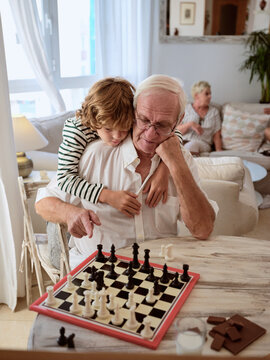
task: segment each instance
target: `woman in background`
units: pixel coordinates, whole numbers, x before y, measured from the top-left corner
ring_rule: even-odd
[[[202,152],[210,152],[213,143],[216,151],[222,151],[221,128],[221,121],[218,109],[210,105],[211,99],[211,87],[209,83],[205,81],[199,81],[192,86],[191,92],[193,99],[193,103],[186,106],[184,118],[177,128],[182,133],[185,147],[194,155],[198,155]]]

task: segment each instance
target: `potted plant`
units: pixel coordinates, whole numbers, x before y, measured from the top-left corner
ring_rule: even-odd
[[[251,72],[249,82],[251,83],[255,75],[256,75],[261,84],[261,96],[260,103],[270,103],[270,34],[263,31],[255,31],[249,34],[245,44],[248,49],[246,52],[247,58],[243,63],[240,68],[241,71],[250,70]]]

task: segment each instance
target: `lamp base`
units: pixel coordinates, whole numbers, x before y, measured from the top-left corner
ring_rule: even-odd
[[[21,176],[24,178],[28,177],[32,171],[33,167],[33,163],[31,159],[27,157],[25,153],[23,152],[18,152],[17,155],[17,159],[19,174],[19,176]]]

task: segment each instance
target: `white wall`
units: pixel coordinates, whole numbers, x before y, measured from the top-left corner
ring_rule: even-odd
[[[160,73],[178,77],[184,82],[184,88],[190,99],[190,88],[193,83],[200,80],[206,80],[212,85],[212,101],[222,103],[230,101],[249,102],[259,102],[260,96],[260,85],[256,80],[249,84],[250,72],[239,72],[240,65],[245,58],[243,55],[245,49],[243,44],[197,43],[193,43],[187,44],[183,43],[169,44],[159,42],[159,7],[156,0],[154,12],[154,36],[152,58],[152,73],[156,74]]]

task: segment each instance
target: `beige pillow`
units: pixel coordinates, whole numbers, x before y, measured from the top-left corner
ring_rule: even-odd
[[[259,148],[264,138],[264,130],[268,125],[270,120],[270,116],[265,114],[253,114],[234,109],[230,105],[226,105],[224,111],[224,115],[222,125],[222,138],[223,148],[226,150],[233,150],[235,149],[247,151],[257,151]]]
[[[237,183],[242,190],[243,184],[245,172],[244,166],[242,162],[239,158],[229,157],[220,157],[218,158],[195,158],[200,178],[204,179],[217,180],[231,181]]]

